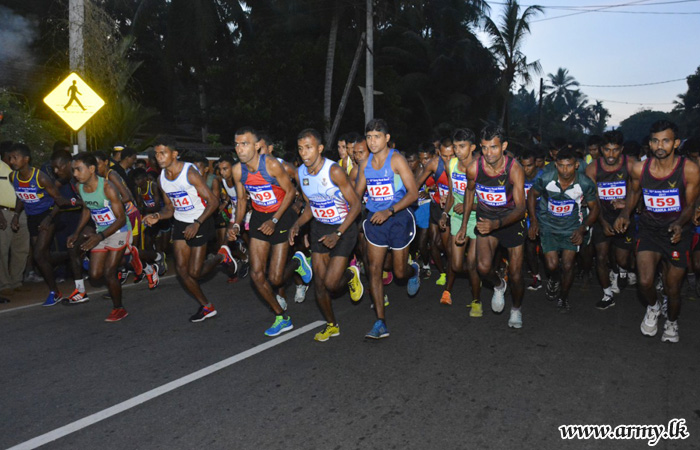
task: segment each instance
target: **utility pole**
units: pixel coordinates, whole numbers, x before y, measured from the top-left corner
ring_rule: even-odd
[[[84,4],[84,0],[69,0],[69,60],[70,70],[76,72],[84,76],[84,52],[83,33],[85,9]],[[86,151],[87,147],[86,142],[86,131],[84,125],[77,133],[77,145],[74,144],[74,154],[78,151]]]
[[[543,82],[543,78],[540,78],[539,98],[538,111],[538,131],[540,143],[542,142],[542,111],[543,93],[544,87]]]
[[[373,0],[366,0],[366,53],[366,65],[365,106],[365,124],[374,118],[374,81],[373,48]]]

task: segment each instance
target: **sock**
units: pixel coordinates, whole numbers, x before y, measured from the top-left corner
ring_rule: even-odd
[[[76,289],[81,293],[85,293],[85,286],[83,278],[78,280],[74,280]]]
[[[154,271],[153,265],[151,264],[147,264],[144,270],[148,275],[152,274]]]
[[[473,302],[480,303],[480,300],[478,299],[474,299]]]
[[[513,307],[512,306],[511,311],[519,311],[520,309],[520,307],[516,308],[517,307]]]
[[[613,295],[613,293],[611,287],[607,287],[609,288],[604,288],[604,295],[612,297]]]
[[[627,276],[627,271],[621,267],[619,269],[619,277],[622,278],[626,278]]]
[[[158,252],[155,261],[156,263],[160,262],[164,259],[164,255],[160,252]]]

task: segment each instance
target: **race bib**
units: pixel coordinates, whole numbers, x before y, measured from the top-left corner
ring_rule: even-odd
[[[151,198],[147,198],[149,199],[144,198],[143,200],[145,206],[151,208],[151,207],[155,207],[155,201]]]
[[[609,201],[618,199],[622,199],[626,198],[626,181],[616,181],[614,182],[604,182],[598,183],[598,192],[600,200],[607,200]]]
[[[93,220],[98,227],[103,227],[108,226],[115,222],[116,218],[113,212],[110,207],[105,207],[99,209],[91,210],[91,216]]]
[[[176,191],[178,192],[167,193],[176,211],[182,212],[187,211],[194,209],[193,203],[189,195],[184,191]]]
[[[273,192],[271,184],[266,184],[264,185],[246,185],[246,189],[247,189],[250,195],[252,201],[256,204],[264,207],[273,205],[277,203],[277,199]]]
[[[486,205],[495,207],[504,206],[507,204],[506,186],[484,186],[477,183],[476,186],[476,194],[478,198],[478,201]]]
[[[309,199],[310,204],[313,216],[320,222],[326,224],[340,224],[344,219],[346,215],[341,213],[333,199],[321,200],[313,200]]]
[[[16,191],[16,195],[22,202],[31,204],[40,202],[40,198],[37,193],[36,188],[30,187],[18,187]]]
[[[557,200],[549,199],[548,206],[549,211],[553,216],[560,217],[564,217],[571,216],[574,210],[575,200],[572,199],[568,200]]]
[[[452,176],[452,182],[453,190],[454,194],[464,196],[467,187],[467,183],[466,174],[458,173],[454,172]]]
[[[375,178],[367,179],[367,191],[371,199],[376,202],[392,201],[394,197],[393,177],[383,177],[381,178]]]
[[[524,185],[525,196],[526,200],[528,198],[528,194],[533,185],[533,183],[531,182],[525,182]]]
[[[446,199],[449,193],[449,186],[439,183],[438,184],[438,192],[441,199]]]
[[[663,189],[659,190],[651,189],[643,189],[644,202],[647,209],[654,213],[681,212],[681,206],[679,188],[674,188],[672,189]]]

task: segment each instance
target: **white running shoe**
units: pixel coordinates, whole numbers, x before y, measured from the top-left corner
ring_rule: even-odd
[[[507,289],[507,283],[499,276],[500,281],[503,286],[502,288],[494,287],[493,295],[491,301],[491,305],[493,312],[497,313],[501,313],[503,311],[505,303],[505,293]]]
[[[633,272],[628,272],[628,285],[631,286],[636,285],[637,283],[637,278],[635,273]]]
[[[643,335],[650,336],[655,336],[657,332],[658,317],[661,311],[658,301],[654,306],[647,306],[647,310],[644,318],[642,322],[640,328]]]
[[[276,295],[276,298],[281,308],[285,311],[286,311],[288,306],[285,298],[281,297],[280,295]]]
[[[522,328],[522,314],[520,310],[511,309],[510,313],[510,317],[508,322],[508,326],[512,328],[518,329]]]
[[[620,289],[618,283],[618,279],[619,275],[616,273],[612,271],[610,271],[609,277],[611,285],[610,287],[613,293],[616,294],[620,294]]]
[[[296,286],[296,290],[294,299],[296,303],[300,303],[304,302],[306,293],[308,289],[308,285],[302,284]]]
[[[679,342],[679,338],[678,327],[677,321],[669,321],[667,320],[664,325],[664,331],[661,338],[661,342],[668,342],[675,343]]]

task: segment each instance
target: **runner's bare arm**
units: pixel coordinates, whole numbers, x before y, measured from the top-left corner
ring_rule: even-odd
[[[638,203],[641,195],[640,183],[644,162],[639,162],[634,164],[629,172],[629,177],[627,183],[627,195],[625,207],[618,216],[613,227],[617,233],[624,233],[627,229],[630,223],[629,219],[632,212]]]
[[[282,201],[279,208],[275,213],[273,217],[279,220],[294,201],[296,196],[296,191],[286,170],[282,164],[276,158],[265,158],[266,162],[266,166],[268,173],[276,179],[280,186],[285,192],[285,196]]]
[[[208,187],[204,179],[194,167],[190,167],[187,176],[188,182],[195,187],[199,196],[205,201],[206,205],[205,209],[197,220],[201,224],[213,215],[218,209],[219,203],[218,196],[213,193]]]
[[[516,161],[514,161],[511,167],[509,176],[513,184],[513,189],[512,193],[515,206],[514,210],[502,219],[499,228],[503,228],[515,223],[523,219],[525,214],[526,209],[524,187],[524,172],[521,165]]]

